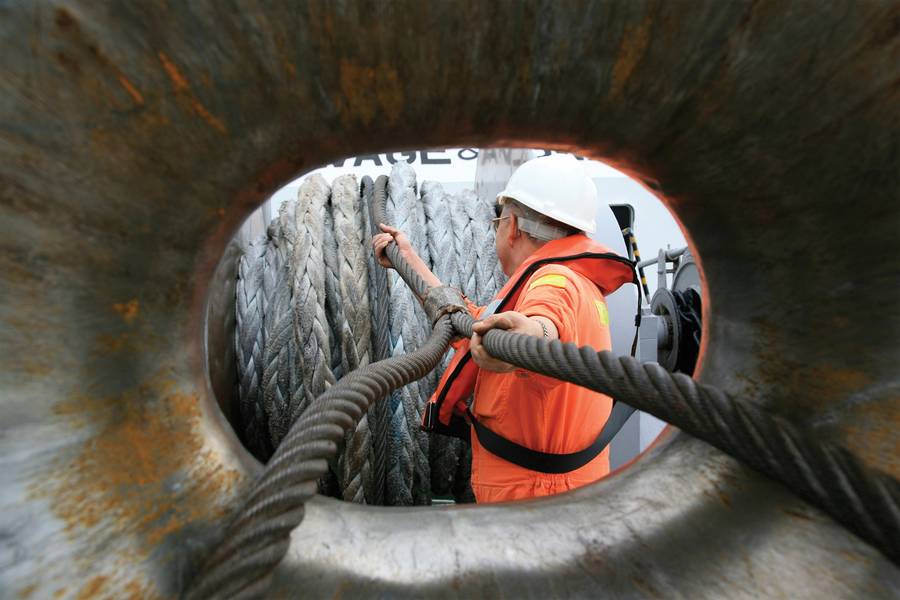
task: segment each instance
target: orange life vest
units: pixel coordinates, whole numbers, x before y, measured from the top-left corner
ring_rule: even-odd
[[[487,308],[473,310],[475,317],[482,318],[494,313],[513,309],[522,293],[526,282],[540,269],[548,265],[558,265],[563,266],[594,284],[601,294],[608,295],[626,283],[636,283],[633,263],[584,235],[575,235],[549,242],[543,246],[521,265]],[[426,406],[423,425],[424,429],[466,438],[470,437],[470,426],[462,416],[467,415],[472,424],[479,426],[476,431],[479,440],[483,442],[484,436],[495,434],[477,422],[475,415],[468,413],[467,402],[475,390],[480,371],[468,351],[468,339],[454,343],[457,352],[443,376],[436,391]],[[539,469],[544,472],[564,472],[557,471]],[[602,427],[602,423],[595,423],[596,428]]]

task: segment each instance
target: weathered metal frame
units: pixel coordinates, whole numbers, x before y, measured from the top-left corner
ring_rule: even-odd
[[[247,213],[290,177],[342,156],[405,147],[539,143],[604,158],[646,182],[674,211],[702,263],[705,282],[703,380],[768,406],[847,446],[869,464],[900,477],[897,448],[900,288],[896,285],[899,206],[897,83],[900,73],[895,2],[784,3],[780,2],[409,2],[273,3],[265,5],[20,2],[0,7],[0,319],[0,390],[0,589],[24,596],[173,596],[216,536],[258,467],[239,445],[216,405],[203,367],[202,332],[211,276],[229,238]],[[480,597],[621,596],[626,597],[891,596],[900,589],[899,569],[817,511],[700,442],[672,432],[636,464],[589,488],[564,496],[512,506],[416,510],[363,508],[323,500],[313,502],[276,579],[274,594]],[[871,328],[871,306],[880,306],[879,328]]]

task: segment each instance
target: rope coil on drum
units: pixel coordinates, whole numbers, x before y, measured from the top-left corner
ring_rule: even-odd
[[[338,284],[342,305],[343,316],[336,331],[340,350],[341,372],[346,374],[370,363],[371,329],[369,291],[369,278],[364,249],[364,225],[360,203],[359,187],[355,176],[347,175],[335,179],[332,189],[332,211],[337,249],[339,277]],[[343,499],[360,503],[367,497],[372,498],[374,481],[372,475],[372,440],[368,410],[361,418],[355,430],[348,434],[344,452],[339,461],[338,477]]]
[[[711,444],[798,493],[884,553],[891,561],[900,564],[900,481],[869,468],[840,446],[817,440],[784,419],[732,399],[722,391],[679,374],[672,374],[652,363],[643,364],[630,357],[617,357],[609,352],[492,329],[482,338],[490,355],[525,368],[604,393],[658,417]],[[271,574],[286,552],[290,533],[302,520],[304,503],[315,493],[315,480],[327,470],[327,460],[334,456],[347,430],[353,427],[372,402],[435,368],[453,335],[471,336],[474,319],[468,313],[458,312],[437,319],[431,337],[418,351],[375,363],[350,374],[315,400],[308,411],[294,423],[252,493],[227,530],[224,541],[186,592],[186,598],[257,598],[264,594]],[[426,295],[427,286],[403,259],[395,243],[385,251],[400,276],[419,297]],[[380,177],[374,187],[374,222],[383,222],[386,178]]]

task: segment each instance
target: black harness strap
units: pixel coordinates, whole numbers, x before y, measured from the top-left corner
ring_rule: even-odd
[[[590,446],[577,452],[566,454],[546,453],[530,449],[509,440],[498,434],[479,422],[469,410],[468,414],[479,442],[486,449],[493,454],[509,462],[530,470],[545,473],[561,474],[573,471],[587,464],[602,452],[609,444],[635,410],[634,408],[621,402],[614,402],[610,416],[597,438]]]

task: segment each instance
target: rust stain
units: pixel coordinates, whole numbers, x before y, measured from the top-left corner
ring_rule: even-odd
[[[61,7],[56,9],[54,20],[57,26],[62,29],[67,29],[75,24],[75,20],[71,14],[67,9]]]
[[[123,319],[127,324],[131,325],[137,317],[139,313],[139,301],[136,299],[131,299],[126,302],[113,304],[113,308]]]
[[[173,88],[177,94],[185,99],[195,114],[196,114],[216,130],[223,134],[227,134],[227,129],[222,121],[212,114],[199,100],[191,90],[188,81],[177,67],[165,53],[159,52],[158,57],[163,67],[173,84]]]
[[[139,339],[129,332],[125,332],[117,335],[105,334],[100,334],[96,336],[93,351],[96,356],[103,357],[122,352],[136,352],[139,347]]]
[[[20,590],[18,594],[19,598],[25,600],[31,597],[38,587],[37,582],[24,588]]]
[[[196,98],[192,98],[191,105],[197,114],[211,126],[223,134],[227,134],[227,130],[222,122],[208,111]]]
[[[90,600],[96,598],[98,595],[106,585],[108,581],[108,577],[102,576],[96,576],[87,582],[87,583],[80,591],[76,597],[76,600]]]
[[[227,508],[221,500],[230,496],[239,479],[239,473],[221,465],[210,449],[206,448],[200,430],[200,409],[196,395],[176,391],[174,380],[160,376],[127,394],[105,398],[78,396],[54,406],[54,413],[81,428],[96,428],[96,433],[85,441],[76,455],[58,459],[48,477],[33,485],[29,490],[32,497],[48,499],[55,515],[63,522],[66,535],[73,539],[82,539],[87,535],[98,535],[105,539],[132,538],[136,544],[126,560],[132,564],[144,560],[171,535],[192,523],[224,518]],[[96,597],[107,580],[96,576],[81,592],[83,597]],[[136,581],[126,587],[127,597],[147,597],[151,594]],[[116,591],[121,591],[121,583],[115,582]]]
[[[611,99],[619,96],[636,67],[645,54],[650,38],[650,31],[652,27],[652,19],[649,15],[645,20],[638,25],[625,28],[615,64],[612,73],[612,82],[609,94]]]
[[[159,51],[158,57],[170,79],[173,83],[174,90],[177,92],[189,91],[189,86],[187,81],[178,69],[176,65],[171,61],[165,53]]]
[[[371,125],[378,114],[392,124],[400,117],[404,104],[404,93],[399,75],[395,69],[384,64],[375,67],[359,65],[342,58],[339,69],[340,87],[341,93],[335,100],[345,124],[349,125],[358,120],[367,126]]]
[[[47,375],[52,372],[52,368],[48,365],[39,363],[26,359],[23,363],[23,369],[25,373],[33,377],[42,377]]]
[[[145,100],[138,90],[121,72],[118,76],[118,80],[127,93],[131,96],[136,105],[143,106]]]

